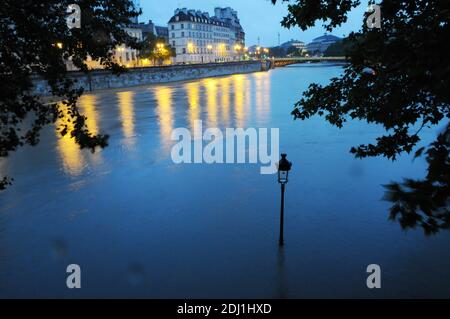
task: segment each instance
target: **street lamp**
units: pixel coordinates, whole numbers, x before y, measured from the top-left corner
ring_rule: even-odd
[[[187,44],[188,52],[189,54],[193,53],[194,48],[194,44],[190,42]]]
[[[281,154],[281,158],[278,164],[278,181],[281,185],[281,198],[280,221],[280,228],[279,241],[279,245],[282,246],[284,245],[284,202],[285,186],[288,182],[288,176],[292,166],[292,163],[287,160],[286,158],[287,154]]]

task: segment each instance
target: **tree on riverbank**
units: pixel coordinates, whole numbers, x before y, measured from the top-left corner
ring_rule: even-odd
[[[324,53],[325,58],[326,57],[342,57],[346,56],[347,47],[348,45],[345,38],[341,40],[337,41],[329,46]]]
[[[147,59],[153,61],[153,65],[162,65],[164,61],[176,56],[176,52],[175,49],[166,44],[164,38],[159,38],[150,32],[142,42],[139,57],[143,59]]]
[[[100,61],[101,65],[117,74],[124,72],[125,68],[114,62],[112,54],[113,49],[122,44],[135,49],[139,48],[138,42],[122,29],[131,23],[131,19],[141,14],[131,0],[91,0],[27,1],[3,0],[0,8],[0,142],[0,158],[8,156],[12,152],[25,145],[35,145],[39,143],[39,133],[44,126],[55,123],[58,119],[62,124],[58,129],[62,136],[69,134],[82,148],[94,149],[107,146],[108,136],[92,134],[86,124],[86,118],[80,113],[76,103],[83,90],[73,88],[73,81],[67,78],[66,61],[70,58],[75,66],[85,72],[89,71],[86,63],[87,57]],[[63,101],[59,103],[44,103],[39,96],[30,93],[32,86],[32,77],[35,73],[47,81],[51,89],[51,95]],[[67,9],[73,3],[78,4],[81,10],[81,27],[69,29],[67,21],[68,16]],[[11,181],[7,178],[0,177],[0,190],[5,188]]]
[[[385,126],[386,134],[365,145],[356,146],[350,150],[358,158],[382,156],[395,160],[399,154],[415,152],[416,156],[425,155],[428,164],[428,173],[423,180],[407,179],[403,182],[386,185],[387,191],[385,199],[393,203],[389,218],[399,221],[404,229],[421,226],[427,234],[450,228],[449,196],[450,170],[449,150],[450,146],[450,126],[448,122],[450,115],[450,66],[445,46],[450,36],[450,2],[441,0],[424,1],[413,0],[409,1],[380,1],[382,22],[381,28],[369,28],[364,21],[361,31],[350,34],[348,41],[347,55],[349,62],[341,77],[332,79],[327,86],[312,84],[294,108],[292,114],[297,119],[305,120],[315,115],[324,116],[329,123],[341,128],[348,119],[357,119]],[[289,12],[282,22],[283,26],[289,28],[297,26],[304,30],[315,25],[316,21],[322,21],[328,32],[347,21],[347,13],[361,3],[356,0],[329,0],[320,2],[313,0],[296,0],[289,4]],[[431,145],[417,149],[423,127],[436,126],[444,121],[448,124]],[[277,0],[282,3],[288,0]]]

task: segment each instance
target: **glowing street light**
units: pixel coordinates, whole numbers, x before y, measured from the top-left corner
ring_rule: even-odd
[[[285,154],[281,154],[281,158],[278,164],[278,181],[281,185],[281,199],[280,220],[280,224],[279,245],[282,246],[284,245],[284,202],[285,186],[288,182],[288,176],[292,166],[292,163],[290,162],[286,159],[287,155]]]
[[[187,48],[188,48],[188,52],[191,53],[193,53],[194,47],[193,43],[188,43]]]

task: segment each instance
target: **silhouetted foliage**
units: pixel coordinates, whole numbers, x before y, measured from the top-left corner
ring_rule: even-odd
[[[23,1],[3,0],[0,8],[0,157],[6,157],[10,153],[25,145],[35,145],[39,143],[39,133],[44,126],[55,123],[58,118],[62,124],[58,129],[62,136],[68,134],[83,148],[88,148],[94,151],[97,146],[103,147],[107,145],[108,135],[93,135],[86,125],[86,117],[80,114],[77,104],[77,100],[83,91],[74,87],[74,82],[67,77],[66,61],[70,58],[76,67],[85,72],[89,71],[85,62],[88,57],[100,61],[102,65],[116,73],[125,72],[124,68],[114,62],[112,58],[112,51],[117,45],[124,44],[133,48],[139,48],[138,43],[124,31],[122,27],[129,26],[131,18],[140,14],[131,0],[69,0],[37,1],[27,0]],[[51,95],[62,101],[58,103],[46,103],[38,96],[32,93],[32,76],[40,76],[48,82]],[[81,28],[69,29],[66,22],[68,4],[79,4],[82,13]],[[4,177],[0,182],[0,189],[4,189],[12,180]]]
[[[369,144],[354,147],[351,151],[356,157],[384,156],[394,161],[401,152],[412,152],[420,140],[419,134],[422,128],[437,125],[450,118],[450,69],[448,55],[448,40],[450,36],[450,2],[442,0],[426,1],[413,0],[409,1],[381,1],[382,29],[369,29],[364,20],[361,31],[349,34],[347,54],[349,61],[341,77],[332,79],[327,86],[312,84],[295,107],[293,114],[295,118],[304,120],[315,115],[324,116],[329,123],[341,128],[349,118],[383,125],[387,133]],[[450,134],[448,125],[433,144],[417,151],[417,157],[425,153],[429,165],[427,177],[423,180],[407,180],[403,183],[393,183],[386,186],[388,190],[385,198],[392,202],[391,218],[399,221],[405,229],[421,226],[427,234],[434,233],[449,226],[449,150]],[[289,14],[281,23],[288,28],[297,26],[304,30],[312,26],[319,20],[324,21],[324,27],[329,31],[345,22],[349,11],[359,5],[359,1],[347,0],[316,1],[312,0],[295,0],[289,6]]]
[[[349,46],[348,41],[345,40],[347,39],[343,39],[336,42],[330,45],[324,53],[325,58],[326,57],[342,57],[347,56],[347,53],[349,49],[348,46]]]
[[[272,56],[279,58],[283,58],[286,57],[286,51],[283,47],[279,46],[275,47],[270,48],[270,52]]]
[[[299,57],[303,56],[303,52],[301,50],[294,46],[290,46],[286,51],[286,54],[289,56],[295,57]]]

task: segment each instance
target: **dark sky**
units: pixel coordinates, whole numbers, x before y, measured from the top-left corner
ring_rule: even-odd
[[[274,46],[278,44],[278,31],[280,34],[282,43],[292,39],[297,39],[305,42],[309,42],[314,38],[323,35],[325,32],[320,23],[315,27],[303,32],[298,28],[288,30],[281,27],[280,22],[287,12],[287,3],[279,3],[274,7],[269,0],[140,0],[140,4],[143,10],[143,14],[140,18],[141,23],[150,19],[159,25],[167,25],[168,21],[177,7],[184,7],[197,10],[206,11],[213,15],[214,7],[231,7],[238,11],[238,15],[247,34],[246,41],[249,46],[257,43],[258,36],[260,37],[262,46]],[[363,14],[367,7],[367,0],[362,0],[362,5],[351,12],[347,23],[341,27],[334,30],[332,34],[342,37],[361,28],[363,21]]]

